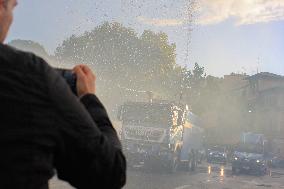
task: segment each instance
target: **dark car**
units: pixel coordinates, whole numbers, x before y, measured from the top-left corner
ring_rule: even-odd
[[[227,154],[225,150],[225,148],[219,147],[214,147],[212,148],[207,150],[207,162],[210,163],[217,163],[226,164],[227,162]]]
[[[251,174],[262,175],[266,174],[268,168],[267,163],[263,156],[263,154],[259,154],[243,152],[235,152],[234,155],[232,163],[232,170],[233,174],[236,174],[242,172],[242,173]]]

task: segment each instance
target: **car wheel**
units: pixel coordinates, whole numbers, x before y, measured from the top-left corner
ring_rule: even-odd
[[[233,175],[237,174],[237,168],[236,167],[232,167],[232,174],[235,174]]]

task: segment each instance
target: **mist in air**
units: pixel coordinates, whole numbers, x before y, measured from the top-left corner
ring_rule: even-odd
[[[240,153],[253,154],[261,154],[267,162],[275,158],[284,159],[283,137],[284,131],[284,88],[283,65],[278,64],[284,59],[280,53],[282,45],[274,39],[280,21],[276,19],[274,10],[277,4],[279,10],[284,10],[282,1],[273,1],[248,7],[233,0],[234,7],[224,1],[214,1],[220,8],[219,13],[212,1],[165,1],[157,3],[156,1],[138,1],[122,0],[120,4],[115,4],[114,11],[107,11],[103,14],[86,13],[82,10],[73,12],[72,1],[68,1],[72,6],[63,9],[72,15],[82,11],[82,26],[78,22],[76,29],[67,32],[63,39],[56,42],[56,48],[45,47],[46,42],[40,42],[23,38],[11,40],[9,44],[17,48],[33,52],[42,57],[52,66],[72,69],[77,64],[85,64],[91,67],[97,77],[97,94],[104,104],[121,139],[129,162],[129,180],[128,188],[178,188],[184,186],[177,182],[190,179],[189,170],[201,184],[183,184],[194,188],[211,188],[210,182],[214,174],[222,186],[230,186],[226,181],[226,177],[234,172],[234,161]],[[172,158],[176,156],[186,163],[179,162],[182,177],[172,176],[172,182],[166,185],[169,172],[176,172]],[[210,154],[215,152],[225,158],[221,159],[222,167],[211,164]],[[100,13],[111,3],[98,1],[90,6]],[[271,10],[265,9],[272,20],[264,19],[263,15],[254,11],[256,6],[261,10],[269,6]],[[262,37],[268,34],[275,33],[272,41]],[[156,152],[155,163],[146,164]],[[273,46],[277,49],[273,52],[265,49]],[[166,166],[156,166],[163,161]],[[263,32],[251,34],[258,29]],[[256,42],[257,36],[264,39]],[[208,178],[208,182],[203,182],[202,178]],[[183,143],[176,146],[176,141]],[[61,25],[66,24],[58,19]],[[261,28],[262,22],[267,24]],[[231,23],[232,16],[236,19]],[[255,14],[248,14],[251,10]],[[194,174],[204,175],[199,177]],[[224,14],[223,9],[228,11]]]

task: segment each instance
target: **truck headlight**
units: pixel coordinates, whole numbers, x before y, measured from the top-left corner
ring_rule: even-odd
[[[233,159],[237,161],[239,159],[236,157]]]
[[[256,160],[257,163],[260,163],[260,160]]]

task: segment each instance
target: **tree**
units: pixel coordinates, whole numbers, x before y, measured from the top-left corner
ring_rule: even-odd
[[[107,102],[112,102],[112,104],[122,101],[126,98],[132,99],[136,97],[135,91],[152,91],[163,98],[170,98],[173,93],[170,89],[174,86],[170,84],[171,77],[178,77],[176,70],[175,54],[176,48],[175,44],[169,44],[167,35],[164,33],[157,33],[147,30],[140,36],[132,29],[124,26],[118,23],[110,23],[106,22],[90,31],[78,36],[73,35],[65,40],[56,50],[55,55],[58,61],[65,65],[70,66],[79,63],[85,63],[92,67],[98,75],[98,87],[102,98]],[[113,95],[114,90],[118,92],[118,96]]]
[[[200,108],[200,99],[202,95],[201,92],[204,92],[204,87],[206,87],[206,75],[204,69],[204,67],[202,67],[197,63],[195,63],[194,68],[191,70],[184,68],[180,68],[180,72],[179,76],[181,80],[180,85],[180,90],[181,90],[183,94],[183,98],[185,102],[185,103],[190,104],[191,108],[194,113],[201,114],[202,112]]]
[[[51,58],[45,49],[42,45],[36,42],[30,40],[26,40],[16,39],[18,40],[13,40],[7,44],[21,50],[34,53],[35,54],[47,60]]]

